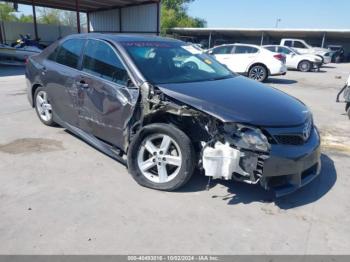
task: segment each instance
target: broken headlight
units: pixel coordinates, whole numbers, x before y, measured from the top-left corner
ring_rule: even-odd
[[[260,129],[248,126],[238,124],[227,128],[229,127],[225,127],[226,130],[230,128],[233,132],[234,141],[234,145],[239,148],[250,150],[254,151],[267,152],[270,150],[270,145],[267,138],[262,132]]]

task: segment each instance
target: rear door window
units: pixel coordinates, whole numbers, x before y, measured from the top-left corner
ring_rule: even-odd
[[[215,48],[214,47],[212,54],[216,55],[221,54],[231,54],[232,48],[232,46],[223,46]]]
[[[289,54],[293,52],[287,48],[283,47],[278,47],[278,53],[287,54]]]
[[[234,52],[232,53],[237,54],[248,54],[257,53],[258,51],[258,49],[254,47],[246,46],[235,46]]]
[[[62,43],[48,58],[60,64],[73,68],[78,68],[80,58],[83,48],[85,41],[84,39],[71,39]]]
[[[264,48],[266,48],[266,49],[272,52],[276,52],[276,47],[274,46],[268,46]]]
[[[129,78],[127,71],[117,55],[110,45],[102,41],[96,40],[88,40],[84,53],[83,57],[82,70],[83,71],[96,76],[116,83],[121,85],[126,86]]]

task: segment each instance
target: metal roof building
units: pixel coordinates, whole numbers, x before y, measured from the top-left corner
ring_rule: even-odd
[[[160,30],[160,0],[75,0],[6,0],[6,2],[17,4],[24,4],[32,6],[33,20],[33,31],[36,39],[41,38],[38,29],[37,16],[36,7],[46,7],[72,11],[76,12],[77,19],[77,32],[81,33],[80,13],[87,13],[88,31],[100,32],[123,33],[159,34]],[[0,40],[2,35],[0,31]]]
[[[260,45],[267,44],[278,44],[282,38],[296,38],[303,39],[312,45],[325,47],[332,44],[343,45],[347,52],[350,52],[350,29],[293,29],[271,28],[253,28],[249,29],[245,28],[174,28],[168,30],[168,33],[177,38],[202,44],[207,47],[212,47],[219,44],[236,42],[256,44]]]

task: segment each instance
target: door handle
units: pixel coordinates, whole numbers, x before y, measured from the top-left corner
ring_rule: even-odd
[[[80,81],[76,83],[77,85],[78,86],[84,88],[89,88],[89,84],[87,83],[83,80]]]

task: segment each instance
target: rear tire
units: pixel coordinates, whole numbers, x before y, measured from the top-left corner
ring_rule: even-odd
[[[188,136],[183,132],[174,126],[167,124],[151,124],[141,129],[135,136],[130,145],[128,152],[128,168],[129,172],[138,184],[149,188],[166,191],[172,191],[177,189],[186,184],[191,177],[193,173],[195,165],[195,153],[191,142]]]
[[[298,66],[298,70],[302,72],[309,72],[312,68],[312,63],[310,61],[304,60],[300,62]]]
[[[38,87],[35,92],[34,97],[34,104],[36,112],[39,118],[42,123],[48,126],[56,126],[56,124],[53,120],[53,112],[49,97],[46,90],[42,87]]]
[[[350,103],[347,103],[346,106],[346,111],[349,119],[350,121]]]
[[[248,73],[248,77],[259,82],[265,82],[268,77],[268,71],[266,67],[266,66],[258,64],[257,65],[253,65],[250,69]]]

